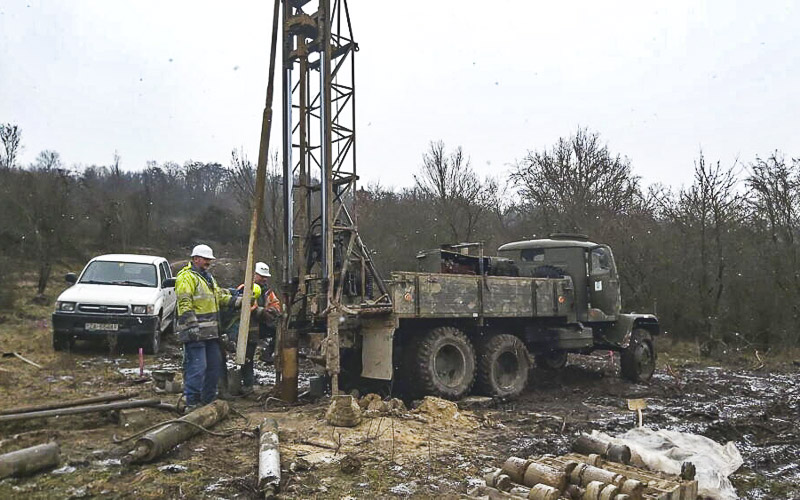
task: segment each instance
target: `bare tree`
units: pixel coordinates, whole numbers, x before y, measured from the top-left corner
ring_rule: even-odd
[[[21,143],[21,131],[17,125],[7,124],[0,124],[0,141],[3,145],[5,150],[5,155],[0,158],[0,167],[7,169],[13,168],[16,163],[17,157],[22,148]]]
[[[750,166],[751,174],[746,181],[751,193],[748,199],[751,210],[751,220],[755,228],[767,237],[754,242],[754,246],[761,249],[760,257],[767,268],[763,274],[770,277],[771,283],[760,284],[766,288],[777,287],[784,301],[768,301],[766,307],[769,311],[771,327],[760,331],[761,343],[766,346],[772,344],[774,339],[795,343],[800,336],[795,328],[800,315],[800,257],[796,237],[800,224],[800,160],[794,159],[789,165],[780,153],[775,152],[766,159],[758,157]]]
[[[603,215],[617,215],[625,213],[635,204],[639,195],[638,178],[632,174],[630,161],[618,155],[613,156],[601,141],[598,133],[579,128],[575,134],[567,138],[560,138],[552,149],[529,152],[527,156],[517,163],[511,174],[511,180],[520,190],[520,194],[530,213],[540,216],[548,229],[561,229],[587,231],[596,226],[596,218]]]
[[[720,320],[721,305],[727,281],[728,265],[731,256],[735,254],[737,241],[733,237],[732,231],[739,226],[743,219],[744,197],[737,190],[738,180],[732,168],[722,168],[719,162],[708,164],[701,152],[699,159],[695,162],[694,181],[691,187],[682,190],[672,204],[663,204],[664,213],[679,227],[684,239],[683,250],[686,254],[682,271],[686,283],[695,283],[695,300],[690,303],[698,309],[692,316],[699,321],[700,329],[698,339],[703,338],[707,347],[712,348],[721,343]]]
[[[446,154],[444,141],[430,142],[428,151],[423,155],[423,164],[419,174],[414,175],[416,188],[424,195],[435,201],[438,213],[448,227],[453,242],[468,241],[473,237],[477,224],[487,212],[497,194],[497,182],[490,178],[481,180],[471,167],[470,160],[459,145],[451,154]]]

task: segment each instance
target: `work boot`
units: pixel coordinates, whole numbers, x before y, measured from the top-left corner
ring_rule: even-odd
[[[194,405],[189,405],[185,406],[183,411],[184,415],[188,414],[201,407],[203,405],[199,404],[192,404]]]

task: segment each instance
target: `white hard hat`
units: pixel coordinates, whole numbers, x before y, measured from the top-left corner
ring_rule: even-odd
[[[194,247],[191,254],[191,258],[197,256],[208,259],[215,259],[212,249],[207,245],[201,244]]]
[[[271,276],[269,267],[266,263],[262,262],[258,262],[255,266],[255,273],[260,275],[264,277],[269,277]]]

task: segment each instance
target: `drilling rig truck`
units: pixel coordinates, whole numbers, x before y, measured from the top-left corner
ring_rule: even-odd
[[[622,375],[634,381],[646,381],[653,373],[656,356],[653,336],[659,333],[658,320],[651,314],[622,314],[617,268],[610,248],[574,234],[504,244],[495,256],[485,256],[481,245],[463,244],[445,246],[418,254],[419,268],[413,272],[394,272],[387,281],[381,278],[357,229],[355,73],[354,57],[359,48],[354,38],[347,0],[282,0],[282,136],[284,243],[283,289],[286,312],[278,331],[276,358],[280,398],[291,402],[297,398],[298,350],[302,344],[308,357],[320,365],[330,377],[332,393],[375,384],[401,385],[410,393],[457,399],[473,391],[497,397],[514,397],[525,388],[532,359],[541,367],[555,369],[564,366],[568,353],[588,353],[601,348],[620,352]]]

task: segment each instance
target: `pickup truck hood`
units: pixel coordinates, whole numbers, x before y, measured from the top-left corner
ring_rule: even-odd
[[[58,300],[63,301],[87,304],[114,305],[143,305],[154,304],[159,294],[159,289],[155,288],[130,286],[112,285],[82,284],[78,283],[67,289],[59,296]]]

